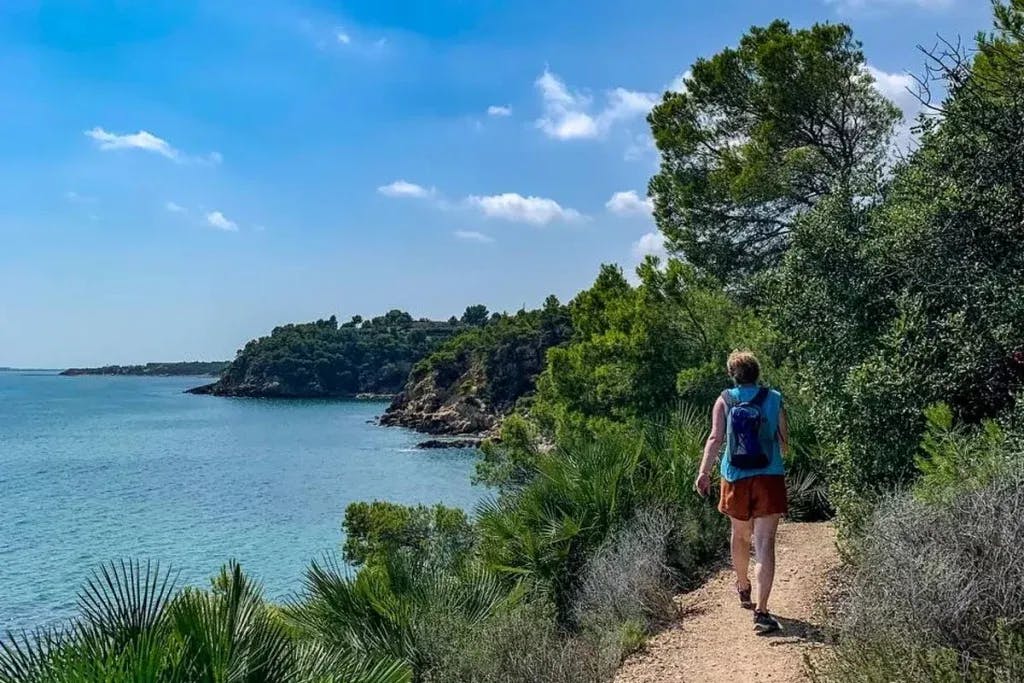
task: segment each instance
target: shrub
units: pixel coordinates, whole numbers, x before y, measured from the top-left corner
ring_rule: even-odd
[[[596,631],[620,629],[624,624],[638,624],[642,632],[651,624],[669,619],[675,615],[673,589],[676,584],[672,570],[667,566],[667,552],[671,535],[675,527],[671,514],[661,509],[640,509],[635,516],[601,546],[586,565],[573,604],[575,622],[583,628]]]
[[[620,661],[619,643],[613,638],[605,640],[568,635],[556,626],[554,607],[542,602],[531,602],[494,615],[474,629],[465,630],[443,647],[444,657],[437,660],[424,672],[422,680],[431,683],[448,683],[452,681],[470,681],[475,683],[596,683],[612,679]]]
[[[1024,551],[1024,471],[1017,465],[983,487],[944,496],[940,503],[931,503],[906,495],[888,498],[878,509],[857,552],[858,563],[839,627],[839,645],[832,678],[851,681],[900,680],[1013,680],[1007,672],[1019,672],[1024,661]]]
[[[466,515],[462,510],[438,504],[430,507],[422,505],[408,506],[382,501],[369,502],[354,502],[347,507],[343,524],[346,536],[343,552],[346,561],[356,566],[381,560],[387,554],[407,552],[420,559],[429,556],[455,562],[467,555],[475,543],[475,533]]]
[[[946,404],[937,404],[925,409],[927,425],[921,446],[922,453],[916,461],[922,475],[914,487],[914,494],[926,501],[939,502],[956,493],[985,486],[1006,471],[1016,453],[1011,451],[1006,430],[994,420],[985,420],[977,429],[955,424],[951,410]]]

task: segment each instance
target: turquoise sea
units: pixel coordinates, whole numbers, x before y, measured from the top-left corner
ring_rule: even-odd
[[[340,548],[344,508],[352,501],[382,499],[409,504],[441,502],[469,509],[487,492],[469,483],[475,455],[465,450],[416,451],[414,445],[423,435],[371,424],[387,405],[379,402],[256,400],[187,395],[182,390],[209,380],[201,378],[64,377],[53,372],[0,372],[0,631],[53,624],[73,614],[77,590],[93,569],[108,560],[131,557],[156,560],[179,571],[179,582],[202,585],[231,557],[263,583],[268,597],[282,599],[300,588],[303,571],[309,560]]]

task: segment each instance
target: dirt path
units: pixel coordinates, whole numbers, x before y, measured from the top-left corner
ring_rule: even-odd
[[[651,639],[644,650],[627,660],[616,679],[616,683],[709,682],[746,683],[753,680],[786,683],[806,680],[803,658],[805,653],[822,646],[820,598],[828,572],[838,564],[833,526],[823,523],[784,523],[780,528],[777,546],[777,570],[769,607],[783,625],[782,633],[759,637],[752,631],[752,613],[739,607],[734,587],[734,574],[725,568],[697,590],[676,597],[682,616],[680,621]]]

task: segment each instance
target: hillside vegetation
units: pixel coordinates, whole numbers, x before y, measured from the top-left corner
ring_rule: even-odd
[[[269,335],[248,342],[216,383],[192,391],[217,395],[285,398],[312,398],[353,397],[360,394],[394,394],[401,390],[414,364],[446,340],[466,327],[456,320],[445,322],[413,319],[408,313],[395,310],[382,316],[365,320],[358,316],[339,325],[335,317],[310,323],[278,326]]]
[[[207,362],[199,361],[184,361],[163,363],[155,362],[147,363],[143,365],[131,365],[125,366],[117,365],[87,368],[71,368],[61,371],[61,375],[69,376],[90,375],[166,376],[218,376],[231,364],[226,361]]]

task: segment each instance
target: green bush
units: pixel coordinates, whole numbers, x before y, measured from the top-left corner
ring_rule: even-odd
[[[927,427],[916,462],[921,474],[914,487],[914,494],[923,500],[937,503],[964,492],[984,487],[1006,472],[1020,452],[1013,449],[1006,430],[995,420],[984,420],[980,426],[972,428],[955,424],[951,409],[946,404],[937,404],[925,409]]]
[[[442,558],[447,562],[456,562],[468,555],[475,542],[475,533],[465,513],[458,508],[449,508],[439,504],[430,507],[422,505],[407,506],[381,501],[351,503],[346,510],[343,525],[346,535],[343,553],[345,560],[354,566],[383,561],[389,554],[408,553],[421,560],[427,557]]]

